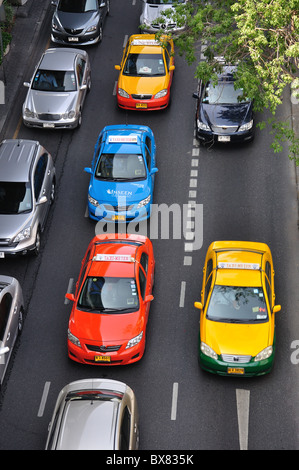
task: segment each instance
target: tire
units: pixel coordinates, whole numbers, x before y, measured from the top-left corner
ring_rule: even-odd
[[[18,324],[18,335],[20,335],[22,331],[23,327],[24,319],[24,312],[22,306],[19,313]]]
[[[40,252],[41,244],[41,236],[40,229],[37,230],[37,231],[35,243],[35,247],[32,251],[32,253],[34,256],[38,256]]]

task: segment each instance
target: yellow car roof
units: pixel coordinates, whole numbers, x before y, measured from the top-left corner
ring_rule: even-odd
[[[262,257],[265,252],[269,251],[267,244],[252,242],[216,242],[211,245],[211,247],[216,253],[217,272],[216,277],[216,284],[219,285],[244,286],[261,286],[262,282],[261,277]]]

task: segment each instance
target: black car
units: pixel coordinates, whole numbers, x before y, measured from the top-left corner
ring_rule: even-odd
[[[252,101],[245,97],[242,89],[236,89],[234,74],[236,67],[232,66],[224,66],[222,72],[218,76],[218,83],[214,85],[210,82],[204,83],[200,80],[198,92],[192,95],[197,99],[196,120],[196,135],[200,142],[204,143],[225,142],[241,142],[253,140],[254,134],[254,122]]]
[[[52,42],[60,44],[90,45],[101,41],[103,34],[103,27],[106,16],[109,14],[110,4],[110,0],[52,0],[52,4],[56,6],[52,21],[52,27],[51,38]]]

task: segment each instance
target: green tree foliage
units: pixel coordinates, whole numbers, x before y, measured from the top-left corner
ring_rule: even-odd
[[[174,15],[181,23],[185,18],[187,25],[186,30],[175,41],[178,50],[184,55],[189,64],[196,62],[196,77],[205,81],[215,79],[215,71],[219,71],[221,64],[214,58],[222,56],[226,63],[239,63],[236,86],[243,88],[246,95],[254,101],[254,107],[255,111],[269,110],[271,117],[267,122],[275,136],[272,147],[276,153],[281,150],[283,141],[288,141],[290,157],[296,160],[296,164],[299,165],[299,139],[294,135],[288,117],[285,122],[278,123],[275,118],[278,106],[282,103],[285,87],[291,84],[299,90],[298,66],[299,62],[299,0],[191,0],[184,6],[178,3]],[[199,60],[197,53],[199,41],[204,49],[205,60]],[[260,128],[266,127],[266,123],[262,122]],[[164,15],[171,16],[170,9]]]

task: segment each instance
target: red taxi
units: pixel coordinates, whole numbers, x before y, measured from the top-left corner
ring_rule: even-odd
[[[145,351],[146,330],[151,301],[153,300],[152,289],[153,289],[155,260],[151,241],[146,236],[126,234],[103,234],[93,238],[82,261],[81,269],[76,287],[75,294],[66,293],[66,298],[74,302],[69,320],[68,337],[68,357],[79,363],[99,365],[123,365],[133,363],[141,359]]]

